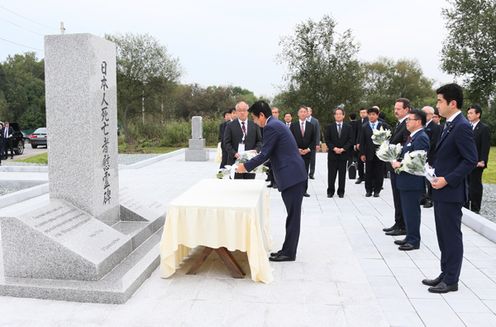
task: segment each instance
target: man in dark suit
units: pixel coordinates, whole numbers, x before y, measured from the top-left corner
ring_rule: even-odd
[[[315,146],[315,132],[314,125],[306,120],[308,111],[305,106],[300,106],[298,113],[299,120],[297,122],[293,122],[290,127],[290,130],[294,137],[299,150],[300,155],[301,155],[308,173],[310,165],[311,159],[311,153]],[[307,191],[308,187],[308,180],[307,180],[304,194],[305,198],[310,196]]]
[[[294,138],[288,128],[281,121],[272,118],[270,106],[265,101],[257,101],[249,109],[255,123],[263,129],[263,145],[259,155],[244,164],[240,164],[238,168],[238,172],[250,171],[270,159],[274,175],[276,181],[288,214],[286,221],[286,236],[281,250],[271,254],[270,261],[294,261],[296,257],[298,243],[300,231],[301,211],[302,201],[308,174]]]
[[[8,155],[8,150],[10,149],[11,160],[13,157],[14,153],[12,141],[13,130],[10,126],[9,122],[5,122],[4,128],[3,128],[2,132],[3,136],[4,154],[4,158],[7,159]]]
[[[363,126],[367,123],[368,123],[368,119],[367,108],[361,108],[359,111],[360,118],[358,120],[355,138],[356,144],[355,148],[358,153],[358,157],[359,156],[360,150],[360,142],[362,131]],[[359,184],[364,181],[365,181],[365,176],[364,163],[361,159],[357,161],[357,166],[358,178],[355,183],[355,184]]]
[[[287,127],[289,128],[291,126],[292,120],[292,114],[289,112],[288,112],[284,114],[284,121]]]
[[[374,144],[371,138],[375,129],[379,130],[381,126],[384,129],[390,129],[387,124],[378,120],[379,114],[379,110],[374,107],[367,109],[368,115],[368,122],[362,126],[362,130],[360,140],[360,160],[365,163],[365,181],[366,197],[375,196],[373,197],[379,197],[383,184],[384,176],[384,162],[379,159],[376,155],[376,150],[379,146]]]
[[[490,147],[491,136],[489,127],[480,121],[482,113],[481,105],[475,104],[467,109],[467,117],[472,126],[477,151],[478,159],[477,166],[472,171],[469,176],[469,202],[467,202],[466,207],[476,213],[480,212],[482,197],[483,193],[482,178],[483,171],[487,166]]]
[[[435,157],[435,149],[440,136],[442,130],[440,125],[436,124],[433,118],[435,111],[431,106],[425,106],[421,109],[426,115],[427,122],[424,129],[430,140],[430,146],[429,151],[427,155],[427,162],[432,168]],[[426,178],[426,191],[423,196],[423,208],[430,208],[433,206],[432,199],[432,187],[429,181]]]
[[[347,162],[351,157],[353,149],[354,139],[353,130],[352,126],[344,121],[345,115],[345,110],[339,107],[333,110],[335,123],[330,124],[327,128],[325,136],[325,140],[328,150],[328,159],[327,163],[328,171],[328,180],[327,197],[329,198],[333,197],[335,190],[335,185],[336,175],[339,174],[338,183],[338,188],[337,193],[340,198],[344,197],[345,189],[346,176]]]
[[[403,145],[406,141],[410,133],[407,128],[406,123],[406,119],[411,108],[410,101],[405,98],[400,98],[395,101],[394,110],[395,117],[397,118],[397,123],[390,139],[390,144],[394,145],[399,144]],[[388,235],[394,236],[405,235],[406,233],[405,223],[401,206],[402,202],[400,198],[400,193],[396,185],[396,175],[388,162],[386,165],[390,173],[395,212],[394,214],[395,222],[391,227],[383,228],[383,231]]]
[[[236,114],[238,118],[234,120],[226,126],[224,137],[225,148],[228,154],[227,165],[233,165],[236,160],[240,158],[240,153],[249,150],[255,150],[260,151],[262,143],[262,138],[260,128],[253,122],[247,119],[248,117],[248,104],[242,101],[236,104]],[[235,179],[255,179],[255,173],[250,173],[248,174],[235,174]]]
[[[436,149],[436,157],[434,163],[436,177],[432,182],[435,219],[438,242],[441,253],[441,274],[434,279],[426,279],[421,282],[429,287],[429,292],[436,293],[445,293],[458,290],[458,283],[463,257],[463,244],[461,228],[462,206],[468,200],[467,187],[467,177],[477,164],[477,152],[473,136],[473,132],[469,123],[459,110],[463,105],[463,90],[459,85],[452,83],[440,87],[437,91],[437,106],[440,115],[446,118],[446,122]]]
[[[320,151],[320,132],[321,134],[319,120],[312,116],[312,109],[311,107],[307,107],[307,118],[306,116],[307,121],[311,123],[314,127],[315,132],[314,135],[315,139],[314,142],[315,146],[311,149],[311,156],[310,160],[309,177],[310,179],[314,179],[315,168],[316,154],[317,151]]]
[[[411,174],[403,171],[395,177],[396,187],[400,194],[401,206],[406,227],[406,237],[402,240],[397,240],[393,242],[399,246],[399,250],[408,251],[418,249],[420,245],[420,224],[421,218],[420,199],[422,194],[425,189],[425,177]],[[411,133],[402,149],[401,158],[403,158],[407,152],[422,150],[427,153],[429,149],[429,139],[423,128],[426,122],[426,116],[424,112],[413,108],[407,116],[406,121],[407,129]],[[398,161],[394,161],[392,164],[393,169],[399,168],[402,164]],[[393,171],[392,174],[397,175]]]
[[[267,187],[277,188],[277,183],[274,178],[273,171],[271,167],[270,160],[266,165],[269,169],[267,173],[267,181],[271,182],[270,183]],[[280,110],[276,107],[272,107],[272,117],[276,119],[279,119]]]
[[[231,114],[232,110],[230,109],[226,111],[225,111],[223,115],[224,119],[224,123],[223,121],[219,126],[219,135],[218,142],[220,142],[221,143],[222,157],[220,168],[224,168],[224,167],[227,163],[227,152],[224,145],[224,134],[227,124],[231,122]]]

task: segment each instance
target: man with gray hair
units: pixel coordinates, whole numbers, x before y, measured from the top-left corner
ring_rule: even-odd
[[[427,155],[427,161],[430,166],[433,166],[434,161],[435,157],[435,148],[442,130],[441,126],[437,124],[433,121],[433,117],[435,112],[434,108],[430,106],[423,106],[422,111],[426,113],[426,124],[424,130],[428,136],[430,140],[430,146],[429,151]],[[422,199],[423,204],[424,208],[430,208],[433,206],[432,199],[432,186],[430,182],[426,179],[426,191]]]

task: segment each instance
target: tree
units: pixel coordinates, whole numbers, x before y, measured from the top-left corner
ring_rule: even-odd
[[[44,62],[37,59],[34,53],[29,52],[24,54],[17,54],[13,56],[8,56],[6,60],[2,65],[0,71],[0,112],[2,115],[1,119],[18,122],[28,109],[32,111],[32,115],[37,115],[35,121],[44,124],[45,118],[45,101],[44,78]],[[41,126],[20,126],[23,128],[28,127],[33,128]]]
[[[386,114],[391,121],[394,121],[393,110],[395,99],[402,97],[407,98],[411,101],[413,106],[420,108],[426,105],[433,105],[435,102],[435,98],[431,80],[425,77],[417,61],[404,59],[396,61],[385,58],[381,58],[373,63],[365,63],[363,66],[365,75],[364,94],[362,106],[369,107],[375,105],[379,106]]]
[[[359,48],[358,44],[354,41],[351,31],[347,30],[340,35],[336,30],[336,23],[330,16],[326,15],[320,21],[315,22],[310,19],[296,26],[294,35],[285,37],[281,41],[282,52],[279,56],[280,60],[287,64],[289,72],[287,76],[288,86],[288,91],[295,92],[301,104],[312,106],[315,115],[326,123],[331,118],[330,111],[340,104],[344,104],[348,107],[352,107],[359,102],[362,92],[361,88],[363,75],[360,63],[356,58]]]
[[[442,68],[446,72],[463,78],[466,85],[468,98],[473,101],[487,104],[491,98],[496,97],[496,2],[492,0],[450,0],[451,8],[443,9],[443,15],[446,20],[448,34],[442,49]]]
[[[147,112],[161,112],[162,106],[156,106],[157,96],[163,104],[166,96],[172,92],[171,86],[177,82],[181,74],[181,71],[178,59],[174,58],[169,55],[165,46],[161,45],[158,41],[148,34],[137,35],[131,34],[127,34],[119,35],[106,35],[107,39],[117,44],[117,79],[118,111],[119,119],[122,124],[127,143],[132,143],[131,135],[128,129],[129,120],[137,117],[141,112],[143,99],[147,101]]]

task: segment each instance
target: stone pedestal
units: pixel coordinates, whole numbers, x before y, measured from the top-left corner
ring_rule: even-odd
[[[189,146],[185,153],[185,161],[209,161],[209,155],[208,151],[205,147],[206,143],[204,138],[203,140],[202,121],[202,116],[193,116],[192,119],[192,137],[189,141]]]

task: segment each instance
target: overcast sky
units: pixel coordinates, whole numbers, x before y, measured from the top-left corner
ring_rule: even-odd
[[[277,55],[281,50],[279,43],[281,36],[292,35],[297,24],[310,18],[318,22],[327,13],[337,21],[339,31],[350,29],[360,45],[359,59],[372,62],[382,56],[394,59],[416,59],[420,64],[426,76],[435,79],[437,85],[452,81],[452,77],[443,73],[440,68],[440,53],[446,33],[445,22],[441,15],[441,9],[449,5],[446,0],[373,0],[308,0],[302,1],[284,0],[259,0],[243,1],[229,0],[177,1],[139,0],[131,1],[99,0],[71,1],[49,0],[0,0],[0,61],[4,61],[6,56],[34,50],[39,58],[43,58],[43,34],[59,34],[59,24],[63,20],[67,33],[90,33],[101,36],[107,33],[149,33],[167,47],[170,54],[178,58],[183,69],[182,83],[196,82],[202,85],[235,85],[254,91],[257,96],[272,96],[278,93],[284,84],[285,66],[277,63]]]

